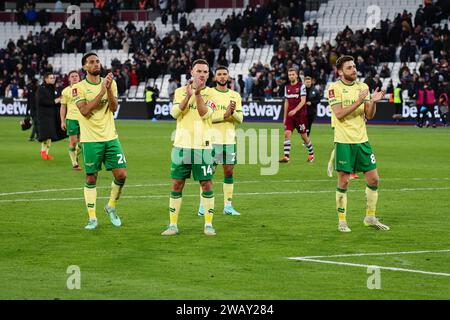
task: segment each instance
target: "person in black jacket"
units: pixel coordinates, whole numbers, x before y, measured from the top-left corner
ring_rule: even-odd
[[[32,132],[30,136],[29,141],[34,141],[38,139],[38,123],[37,114],[36,97],[36,93],[38,88],[38,84],[37,79],[32,79],[30,83],[27,86],[27,116],[31,117],[32,121]]]
[[[57,97],[55,86],[55,82],[56,78],[54,74],[50,73],[46,73],[44,76],[44,82],[39,88],[37,94],[37,114],[39,126],[39,137],[38,139],[41,143],[41,156],[43,160],[53,160],[53,157],[49,155],[49,150],[52,141],[57,141],[66,138],[66,134],[62,131],[60,123],[59,111],[60,97]]]
[[[309,137],[311,132],[313,122],[315,119],[317,112],[317,106],[320,101],[321,97],[321,95],[319,91],[314,87],[314,79],[306,75],[305,80],[305,84],[307,96],[307,101],[306,106],[307,104],[308,123],[308,127],[307,132]]]

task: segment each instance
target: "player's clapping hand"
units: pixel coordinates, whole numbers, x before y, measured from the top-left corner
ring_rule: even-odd
[[[192,89],[193,80],[191,79],[187,82],[186,91],[189,96],[192,96],[193,94],[193,87]]]
[[[378,86],[372,95],[372,99],[370,99],[374,102],[377,102],[383,98],[385,94],[385,91],[383,90],[379,90]]]
[[[369,90],[367,89],[362,90],[360,91],[358,99],[362,102],[366,98],[369,93]]]
[[[236,109],[236,105],[235,101],[230,101],[230,103],[227,108],[225,113],[224,116],[225,119],[231,116],[235,110]]]
[[[196,89],[195,91],[195,95],[199,95],[201,91],[204,87],[205,85],[205,81],[201,79],[196,79],[195,81],[194,79],[194,84]]]
[[[110,89],[111,87],[111,86],[113,79],[113,75],[110,71],[110,74],[109,72],[105,78],[105,85],[106,89]]]

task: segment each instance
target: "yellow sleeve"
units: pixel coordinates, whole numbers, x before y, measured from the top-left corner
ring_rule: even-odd
[[[117,99],[118,99],[118,91],[117,84],[115,80],[113,80],[111,84],[112,89],[114,97]]]
[[[212,107],[213,112],[211,116],[211,119],[212,123],[219,123],[224,121],[224,112],[220,111],[216,107]],[[209,107],[213,106],[217,106],[217,99],[215,96],[214,92],[211,90],[212,94],[210,96],[208,102],[207,100],[207,104]]]
[[[330,86],[327,93],[329,106],[331,107],[334,105],[338,104],[342,104],[342,95],[340,90],[336,85],[335,87],[334,83],[330,85]]]
[[[182,88],[179,88],[175,90],[173,103],[172,106],[170,113],[173,118],[177,119],[181,116],[180,115],[182,116],[182,112],[180,108],[180,104],[183,99],[182,90],[179,90]]]
[[[68,91],[66,87],[62,92],[61,95],[61,104],[63,104],[67,106],[68,102],[67,91]]]
[[[235,111],[232,116],[235,122],[239,123],[239,124],[243,122],[243,116],[242,103],[242,99],[240,95],[238,95],[238,98],[236,102],[236,107]]]
[[[223,113],[218,111],[219,110],[214,110],[211,116],[212,123],[219,123],[224,121],[224,117]]]
[[[75,90],[75,95],[74,100],[75,104],[78,104],[79,102],[86,101],[86,95],[83,86],[79,85],[75,85],[74,88],[76,91]]]
[[[211,106],[211,100],[209,100],[205,102],[205,104],[208,109],[207,113],[202,116],[202,120],[208,120],[206,119],[212,118],[213,114],[215,113]],[[222,117],[223,119],[223,116]]]

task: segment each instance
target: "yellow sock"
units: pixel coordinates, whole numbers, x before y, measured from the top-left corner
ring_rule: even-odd
[[[86,184],[84,188],[84,193],[85,201],[89,216],[90,219],[96,219],[96,201],[97,195],[96,184],[92,185]]]
[[[232,201],[233,193],[234,189],[234,185],[233,183],[229,184],[228,183],[224,183],[223,185],[224,203],[226,205],[231,205]]]
[[[41,152],[46,151],[47,150],[46,141],[42,141],[44,142],[41,142]]]
[[[335,156],[335,149],[333,149],[330,155],[329,163],[330,161],[330,163],[334,162]]]
[[[77,161],[76,151],[75,150],[77,149],[69,147],[69,154],[72,164],[72,166],[76,166],[78,164]]]
[[[80,143],[77,143],[75,147],[75,151],[77,155],[81,152],[81,150]]]
[[[366,195],[367,203],[366,212],[366,216],[370,217],[374,217],[376,212],[376,206],[378,199],[378,190],[377,192],[378,187],[376,186],[369,186],[368,184],[365,191]]]
[[[173,192],[172,190],[169,203],[170,226],[171,225],[177,226],[178,217],[180,210],[182,202],[182,193],[180,192]]]
[[[111,185],[111,191],[110,198],[108,204],[109,207],[115,208],[118,200],[119,198],[124,185],[125,181],[121,182],[116,180],[114,180]]]
[[[337,188],[336,195],[336,206],[338,214],[339,222],[345,222],[346,220],[347,197],[347,191],[348,190],[344,189]]]
[[[205,225],[212,225],[212,223],[214,212],[214,195],[213,191],[208,191],[210,192],[203,192],[202,195],[202,200],[204,205],[205,211]]]

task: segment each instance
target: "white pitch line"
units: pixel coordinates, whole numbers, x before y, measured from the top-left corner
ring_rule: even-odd
[[[331,261],[325,260],[321,260],[302,258],[290,258],[290,259],[294,260],[310,262],[314,262],[328,264],[340,265],[356,267],[370,268],[368,267],[387,270],[396,271],[415,273],[425,274],[429,275],[442,276],[450,277],[450,274],[446,273],[432,272],[420,270],[411,269],[407,269],[392,267],[387,267],[374,265],[360,264],[341,262]]]
[[[236,193],[235,196],[249,196],[272,195],[279,195],[302,194],[307,194],[330,193],[335,193],[335,190],[296,190],[298,191],[283,192],[285,191],[276,192],[278,191],[270,192],[258,192],[240,193]],[[0,203],[19,202],[30,202],[53,201],[67,201],[84,200],[84,198],[78,197],[72,197],[70,198],[48,198],[26,199],[10,199],[0,200]],[[445,187],[441,188],[418,188],[414,189],[412,188],[390,189],[381,189],[385,192],[399,192],[422,191],[450,190],[450,187]],[[166,198],[170,195],[166,194],[167,195],[143,195],[125,196],[121,196],[122,199],[139,199],[152,198],[156,199],[161,198]],[[184,197],[199,197],[198,193],[194,195],[190,194],[182,196]],[[363,190],[348,190],[348,192],[363,192]],[[98,197],[98,199],[109,199],[109,197]]]
[[[265,183],[269,182],[272,183],[292,183],[315,182],[335,182],[335,179],[302,179],[295,180],[290,179],[286,180],[282,180],[266,181],[262,180],[244,181],[239,181],[235,184],[242,184]],[[5,193],[0,193],[0,196],[17,195],[29,194],[38,193],[45,193],[67,191],[79,191],[84,189],[80,187],[75,188],[48,189],[26,191],[22,191]],[[450,181],[450,178],[386,178],[381,181],[411,181],[409,180],[418,181]],[[168,182],[167,183],[145,184],[130,185],[126,185],[127,188],[156,187],[172,185]],[[110,188],[110,186],[98,186],[97,189],[106,189]],[[198,183],[193,182],[189,182],[185,185],[197,185]]]
[[[431,253],[435,253],[450,252],[450,249],[446,249],[442,250],[431,250],[411,251],[393,252],[371,253],[367,253],[345,254],[334,255],[316,256],[293,257],[287,258],[290,259],[317,259],[326,258],[347,257],[372,256],[396,255],[415,254]]]

